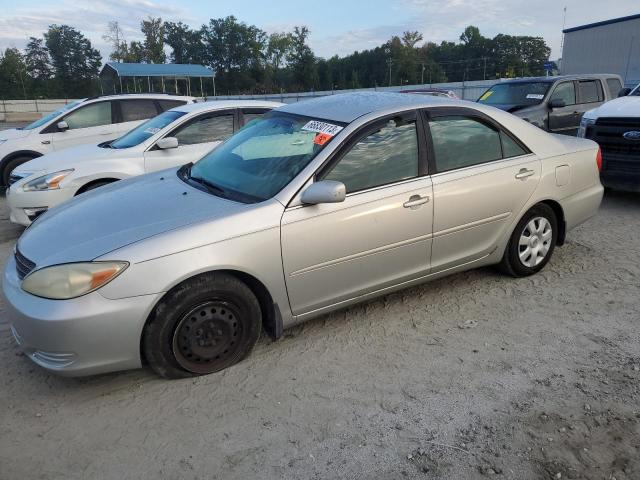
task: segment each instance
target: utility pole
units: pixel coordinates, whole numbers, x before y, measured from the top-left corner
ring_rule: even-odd
[[[487,58],[485,57],[483,57],[484,64],[483,71],[483,80],[486,80],[486,69],[487,61],[486,63]]]
[[[565,6],[563,12],[563,20],[562,33],[560,49],[560,63],[559,67],[561,75],[563,73],[562,62],[562,58],[564,54],[563,50],[564,46],[564,42],[565,36],[564,32],[566,24],[567,6]]]
[[[425,67],[424,63],[422,63],[421,79],[421,83],[423,86],[424,82],[424,77]]]
[[[391,74],[392,76],[392,64],[393,62],[391,58],[390,57],[387,61],[389,68],[389,87],[391,87],[392,83]]]

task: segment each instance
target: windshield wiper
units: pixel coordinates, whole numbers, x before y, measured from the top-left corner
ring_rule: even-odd
[[[186,172],[185,172],[189,179],[203,186],[211,193],[217,196],[224,198],[229,198],[228,192],[223,188],[201,177],[190,176],[190,169]]]

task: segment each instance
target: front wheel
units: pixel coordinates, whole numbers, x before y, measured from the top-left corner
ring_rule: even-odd
[[[182,378],[213,373],[229,367],[245,358],[258,340],[261,330],[261,311],[258,300],[248,286],[233,276],[220,273],[207,273],[185,282],[168,293],[157,306],[144,329],[142,341],[143,352],[149,364],[155,372],[166,378]]]
[[[500,267],[504,272],[516,277],[528,276],[538,272],[549,262],[557,241],[557,219],[553,210],[545,204],[538,204],[530,209],[523,217],[517,225],[512,234],[504,254]]]

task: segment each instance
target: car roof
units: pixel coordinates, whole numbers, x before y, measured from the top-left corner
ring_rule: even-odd
[[[577,74],[573,75],[544,76],[536,77],[532,77],[512,79],[500,81],[495,84],[497,85],[507,83],[528,83],[532,82],[551,83],[562,80],[574,80],[598,78],[619,78],[619,76],[615,74]]]
[[[187,96],[175,95],[163,93],[142,93],[138,94],[122,94],[102,95],[91,97],[86,98],[81,101],[106,100],[137,99],[139,98],[143,99],[147,98],[151,99],[166,100],[179,100],[192,101],[196,98],[192,96]]]
[[[469,102],[450,99],[445,97],[409,95],[398,93],[376,92],[355,92],[325,96],[290,104],[280,107],[277,111],[346,123],[350,123],[362,116],[379,111],[386,111],[393,108],[398,111],[433,106],[456,106],[468,106]]]
[[[281,106],[284,104],[277,102],[254,100],[212,100],[210,101],[187,104],[172,108],[172,111],[186,112],[187,113],[198,112],[231,108],[276,108]]]

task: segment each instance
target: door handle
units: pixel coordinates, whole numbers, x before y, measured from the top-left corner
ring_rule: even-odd
[[[515,176],[515,178],[518,179],[523,180],[535,174],[535,171],[522,168]]]
[[[411,208],[419,206],[428,202],[429,202],[430,198],[429,196],[412,195],[403,205],[404,208]]]
[[[42,139],[41,144],[46,145],[48,145],[52,142],[49,140],[43,140]]]

